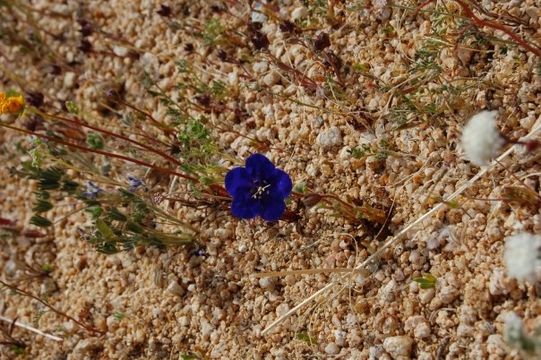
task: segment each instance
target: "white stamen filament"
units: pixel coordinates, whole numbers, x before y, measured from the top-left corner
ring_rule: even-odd
[[[266,190],[272,185],[268,184],[267,185],[258,187],[256,191],[252,196],[252,198],[256,199],[263,195]]]

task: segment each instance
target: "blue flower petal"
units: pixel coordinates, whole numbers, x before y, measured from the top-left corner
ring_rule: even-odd
[[[284,213],[286,209],[286,205],[283,198],[277,197],[271,197],[264,200],[261,205],[261,211],[260,215],[265,221],[272,222],[277,221],[281,218]]]
[[[270,160],[263,155],[257,153],[250,156],[246,159],[246,169],[249,175],[252,180],[258,180],[267,179],[271,177],[275,169],[275,167]]]
[[[283,171],[279,169],[274,170],[273,178],[271,182],[272,183],[271,192],[274,196],[285,198],[291,193],[293,187],[291,179],[289,175]]]
[[[251,219],[255,217],[259,214],[261,207],[260,202],[254,199],[252,199],[249,193],[240,193],[234,197],[232,202],[231,209],[232,214],[236,217],[244,219]]]
[[[225,179],[225,187],[227,191],[231,196],[235,197],[242,192],[249,193],[249,190],[252,185],[251,179],[246,169],[241,167],[238,167],[231,170],[226,174]]]

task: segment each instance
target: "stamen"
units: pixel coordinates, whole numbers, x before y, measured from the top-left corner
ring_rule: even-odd
[[[256,191],[253,193],[252,198],[257,199],[264,195],[267,190],[271,185],[272,184],[268,184],[264,186],[261,186],[257,187]]]

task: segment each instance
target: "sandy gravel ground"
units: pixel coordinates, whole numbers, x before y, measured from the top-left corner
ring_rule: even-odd
[[[141,83],[143,70],[158,79],[160,87],[173,96],[180,75],[175,62],[185,58],[207,84],[219,80],[229,89],[224,104],[245,114],[236,118],[232,110],[214,113],[233,131],[212,131],[220,148],[240,161],[257,150],[245,134],[271,145],[266,154],[297,183],[304,182],[315,191],[338,194],[349,202],[391,210],[387,229],[376,238],[379,228],[353,224],[323,208],[307,209],[298,222],[269,225],[259,220],[237,221],[225,211],[189,214],[195,226],[203,226],[204,254],[176,246],[163,251],[147,247],[112,255],[99,254],[78,235],[77,227],[88,220],[80,212],[56,223],[53,236],[45,239],[2,237],[0,259],[2,278],[46,299],[51,305],[106,332],[103,337],[92,334],[30,299],[5,290],[0,295],[0,316],[18,320],[64,339],[59,342],[16,328],[14,334],[28,344],[22,359],[180,359],[191,354],[196,358],[237,359],[519,359],[519,353],[504,344],[502,315],[514,310],[530,329],[541,321],[541,305],[535,287],[507,278],[502,260],[504,238],[521,230],[541,232],[539,206],[500,200],[506,186],[517,186],[519,179],[538,193],[540,168],[536,153],[511,154],[455,200],[411,230],[365,270],[339,274],[328,269],[354,268],[404,227],[439,203],[481,170],[464,160],[460,146],[461,128],[470,116],[482,109],[499,110],[498,127],[510,139],[520,139],[540,121],[540,59],[509,40],[502,32],[470,26],[453,1],[437,1],[415,14],[416,1],[336,1],[334,25],[328,18],[326,1],[271,1],[275,17],[251,14],[245,2],[226,1],[229,12],[217,1],[63,1],[20,1],[31,8],[48,47],[58,57],[56,61],[35,55],[13,38],[0,42],[0,72],[3,88],[21,88],[12,80],[23,79],[27,90],[43,92],[47,106],[60,108],[66,100],[75,101],[108,128],[115,128],[114,116],[97,112],[105,89],[123,82],[127,100],[150,110],[158,120],[166,117],[164,105],[149,97]],[[16,145],[29,139],[1,129],[0,216],[26,225],[32,214],[32,183],[10,175],[8,169],[27,157]],[[541,43],[540,2],[528,0],[505,2],[482,1],[489,17],[495,15],[521,36]],[[264,21],[261,31],[268,37],[270,54],[299,73],[280,68],[268,55],[254,51],[246,37],[246,23],[251,16]],[[199,32],[212,18],[235,33],[247,46],[209,45]],[[337,284],[263,336],[262,331],[280,316],[332,281]],[[24,277],[24,263],[52,265],[50,277],[36,279]],[[93,51],[81,49],[81,23],[83,18],[94,24],[94,32],[87,37]],[[24,39],[30,26],[5,12],[6,24]],[[434,289],[421,289],[412,279],[428,272],[438,278]],[[319,273],[256,277],[259,272],[322,269]],[[57,220],[76,208],[76,203],[64,202],[47,215]],[[304,29],[298,36],[279,30],[286,18]],[[330,47],[318,52],[312,50],[323,32],[329,35]],[[8,347],[0,347],[1,359],[17,357]],[[334,72],[330,51],[341,60],[340,71]],[[349,150],[370,147],[364,156],[353,157]],[[170,5],[170,16],[159,15],[160,5]],[[230,58],[243,61],[226,62],[221,49]],[[319,86],[314,92],[310,80]]]

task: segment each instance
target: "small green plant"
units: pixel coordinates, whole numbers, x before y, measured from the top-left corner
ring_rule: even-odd
[[[118,321],[120,321],[126,317],[126,314],[122,312],[118,312],[118,311],[113,314],[114,318]]]
[[[311,346],[317,345],[318,343],[316,339],[314,337],[310,336],[308,332],[304,331],[305,332],[299,332],[295,334],[296,339],[300,340],[306,343]]]
[[[421,277],[413,278],[413,281],[419,284],[420,289],[431,289],[435,288],[437,282],[437,278],[432,275],[428,273],[426,274],[425,274]]]
[[[225,29],[218,19],[210,19],[206,24],[202,35],[204,43],[209,46],[213,46],[217,45],[221,43],[222,39]]]
[[[377,146],[372,146],[368,144],[363,144],[359,147],[357,147],[348,150],[352,157],[359,159],[364,158],[371,155],[375,155],[378,160],[382,160],[386,159],[389,155],[390,151],[388,142],[385,140],[381,140]]]
[[[187,352],[189,353],[184,353],[180,355],[181,360],[197,360],[201,359],[200,355],[197,354],[192,352]]]

